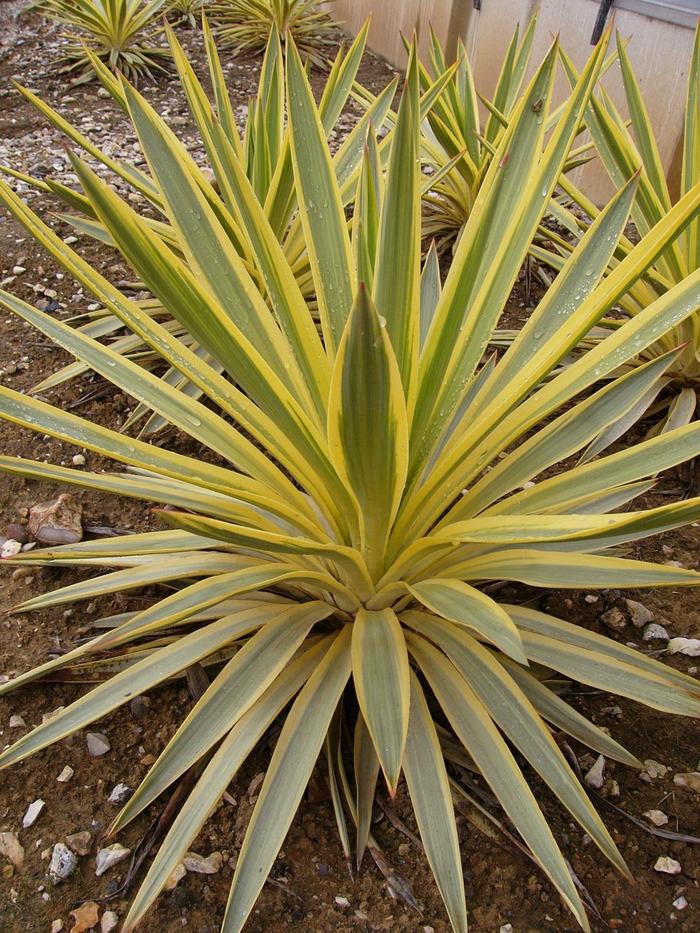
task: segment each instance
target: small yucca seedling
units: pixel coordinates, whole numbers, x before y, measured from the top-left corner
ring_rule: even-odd
[[[627,124],[602,86],[592,98],[586,117],[586,123],[601,159],[614,183],[620,188],[638,173],[639,185],[630,216],[636,229],[642,236],[662,222],[673,209],[674,202],[665,174],[651,122],[624,43],[618,35],[617,51],[625,89],[630,120]],[[677,347],[682,347],[671,366],[664,372],[632,411],[612,424],[591,445],[585,456],[593,457],[622,435],[641,417],[655,416],[654,432],[682,426],[695,419],[700,389],[700,309],[694,315],[660,335],[658,340],[642,351],[627,365],[642,365]],[[647,272],[620,298],[618,305],[626,317],[633,317],[700,268],[700,219],[696,218],[656,259]],[[696,190],[700,182],[700,23],[696,30],[694,49],[688,71],[680,197]],[[538,259],[557,269],[561,267],[573,247],[570,241],[549,233],[550,245],[532,250]],[[600,211],[575,187],[563,179],[562,185],[569,196],[594,220]],[[583,342],[588,346],[621,325],[620,318],[603,319]],[[606,271],[609,275],[633,248],[632,241],[622,237]],[[571,83],[576,81],[576,72],[570,61],[562,56]],[[585,230],[584,225],[569,215],[575,226]]]
[[[176,239],[169,249],[148,223],[76,157],[73,165],[97,217],[153,295],[218,363],[210,366],[79,257],[2,182],[0,196],[11,212],[85,288],[202,391],[213,407],[191,398],[98,342],[3,291],[2,304],[202,445],[196,459],[127,436],[0,386],[0,417],[126,463],[130,472],[97,474],[11,457],[0,458],[3,471],[137,497],[170,507],[159,514],[171,529],[26,553],[19,561],[108,568],[110,572],[29,600],[22,612],[166,581],[172,592],[146,609],[121,615],[98,637],[0,687],[4,693],[63,668],[106,661],[123,669],[4,751],[0,765],[9,766],[200,662],[212,681],[110,828],[115,834],[198,762],[203,767],[134,899],[123,930],[135,929],[246,758],[279,714],[286,713],[238,858],[222,929],[241,931],[286,835],[322,749],[343,846],[360,861],[371,840],[372,807],[380,772],[392,795],[405,779],[424,847],[455,931],[467,931],[463,876],[452,798],[462,791],[453,764],[469,758],[583,928],[588,922],[570,871],[509,744],[524,756],[615,867],[629,874],[608,832],[551,735],[561,729],[604,755],[635,767],[635,757],[564,702],[538,676],[543,668],[682,716],[700,713],[700,689],[695,681],[625,646],[530,607],[502,602],[484,586],[505,579],[548,589],[696,585],[700,573],[619,557],[618,546],[700,517],[699,499],[651,509],[613,513],[653,486],[646,478],[700,452],[700,425],[687,425],[590,464],[550,474],[605,426],[632,408],[676,356],[676,350],[584,395],[700,303],[700,272],[689,276],[559,374],[556,366],[700,210],[700,191],[692,191],[601,281],[627,221],[636,182],[621,190],[583,237],[517,340],[498,363],[481,359],[569,153],[603,61],[603,40],[547,134],[557,43],[533,76],[503,135],[443,286],[432,257],[422,269],[419,69],[413,52],[395,130],[382,145],[369,131],[350,225],[318,107],[293,42],[287,48],[287,100],[293,184],[318,304],[319,330],[274,230],[238,160],[230,155],[231,202],[203,188],[183,146],[143,98],[126,83],[121,87]],[[261,281],[228,240],[231,224],[243,231]]]
[[[164,71],[164,65],[169,57],[168,49],[157,43],[162,29],[157,22],[166,5],[166,0],[43,0],[38,6],[39,11],[69,28],[70,32],[65,34],[69,44],[61,61],[65,63],[61,71],[74,76],[74,83],[84,83],[94,78],[95,72],[89,50],[113,72],[120,72],[130,80],[137,81],[144,77],[153,77],[155,72]]]
[[[212,5],[212,18],[216,25],[216,36],[222,45],[235,47],[239,51],[253,51],[265,49],[272,29],[276,28],[284,43],[289,38],[293,39],[299,52],[304,60],[319,68],[325,68],[327,63],[327,48],[334,29],[334,24],[327,10],[332,0],[216,0]]]

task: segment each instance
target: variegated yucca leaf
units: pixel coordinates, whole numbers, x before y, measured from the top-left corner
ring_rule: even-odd
[[[272,30],[276,30],[283,39],[292,38],[301,56],[316,67],[323,68],[328,64],[327,53],[334,27],[329,11],[332,0],[213,0],[211,7],[217,39],[222,46],[231,46],[237,51],[259,51],[265,48]]]
[[[377,850],[370,819],[378,783],[393,795],[404,777],[425,850],[454,930],[467,931],[467,916],[452,793],[460,793],[453,761],[467,759],[490,787],[527,847],[584,929],[588,920],[569,869],[516,757],[522,754],[614,866],[627,875],[624,860],[552,736],[558,729],[629,766],[638,760],[567,704],[540,676],[545,669],[670,713],[699,715],[698,682],[631,648],[530,607],[502,601],[488,583],[506,580],[541,588],[678,587],[700,583],[696,571],[627,559],[619,546],[700,518],[699,499],[618,512],[650,487],[657,472],[700,454],[700,424],[676,428],[593,463],[553,470],[635,406],[675,362],[679,349],[612,377],[662,334],[691,317],[700,302],[700,271],[689,275],[563,370],[560,362],[698,215],[700,192],[692,191],[605,276],[636,196],[636,178],[623,187],[583,236],[519,337],[498,362],[483,355],[572,148],[605,58],[607,37],[597,46],[564,105],[552,111],[556,41],[511,109],[443,282],[434,250],[422,261],[419,132],[427,103],[414,48],[393,132],[380,141],[371,119],[363,125],[363,140],[332,156],[326,138],[345,96],[334,89],[353,74],[340,63],[331,89],[317,106],[301,58],[288,40],[284,91],[288,126],[264,209],[246,172],[220,86],[215,120],[193,80],[188,85],[219,180],[218,191],[204,178],[179,141],[133,87],[115,81],[113,91],[131,116],[149,166],[138,182],[158,204],[169,241],[76,156],[73,164],[91,213],[168,315],[195,343],[189,344],[147,308],[127,297],[58,237],[4,182],[0,199],[20,223],[113,317],[198,391],[190,395],[82,331],[0,291],[1,304],[202,447],[197,458],[111,430],[7,387],[0,387],[0,417],[118,461],[121,472],[93,473],[3,455],[0,471],[133,497],[160,505],[164,530],[25,552],[14,561],[106,570],[17,606],[24,612],[164,582],[169,594],[145,608],[104,620],[96,637],[1,686],[4,693],[42,677],[117,672],[1,753],[0,766],[14,764],[200,662],[212,680],[111,827],[115,834],[198,764],[199,778],[177,814],[131,905],[124,929],[135,930],[246,758],[280,713],[285,717],[238,859],[222,929],[241,931],[290,826],[320,752],[325,749],[333,805],[346,855]],[[316,321],[276,225],[283,217],[305,258],[319,316]],[[349,775],[344,762],[346,745],[355,762]]]
[[[630,119],[626,122],[603,87],[592,97],[586,112],[586,124],[601,160],[616,187],[622,187],[638,173],[637,191],[630,217],[640,235],[660,229],[688,197],[693,197],[700,185],[700,26],[699,22],[688,72],[679,199],[675,203],[667,180],[653,128],[625,42],[618,35],[617,50]],[[623,435],[640,418],[653,417],[652,433],[671,430],[691,422],[696,416],[700,378],[700,309],[662,334],[625,365],[637,367],[682,346],[673,363],[629,412],[607,425],[586,449],[584,459],[591,459]],[[585,345],[597,342],[619,326],[623,320],[636,316],[700,268],[700,218],[690,219],[684,231],[663,249],[644,273],[617,302],[625,317],[603,318],[585,338]],[[574,241],[543,230],[543,243],[533,246],[533,256],[558,271],[570,254]],[[594,221],[600,210],[567,179],[561,179],[565,194]],[[631,240],[621,237],[605,271],[612,276],[633,247]],[[567,227],[580,234],[586,225],[563,209]],[[578,78],[570,60],[562,53],[563,62],[572,85]]]
[[[134,82],[145,77],[153,78],[156,73],[164,71],[169,58],[169,51],[158,42],[162,29],[158,20],[168,8],[168,0],[71,0],[40,0],[36,7],[38,11],[64,25],[71,31],[65,34],[69,43],[61,60],[64,64],[60,71],[73,76],[73,83],[82,84],[95,78],[93,55],[112,72],[121,73]]]

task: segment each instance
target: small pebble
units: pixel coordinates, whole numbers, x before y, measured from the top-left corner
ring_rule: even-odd
[[[187,852],[183,858],[182,863],[188,872],[203,874],[215,874],[221,869],[223,862],[222,852],[214,851],[207,858],[192,852]]]
[[[682,910],[687,909],[688,903],[685,897],[681,896],[672,901],[673,907],[677,910]]]
[[[607,611],[600,616],[600,620],[605,626],[614,630],[622,630],[626,625],[626,619],[623,613],[616,607],[614,607]]]
[[[674,783],[675,785],[688,788],[696,793],[700,794],[700,772],[691,772],[689,773],[678,773],[674,775]]]
[[[56,919],[52,921],[50,933],[60,933],[63,931],[64,927],[63,921],[60,919]]]
[[[658,827],[666,825],[669,821],[668,816],[662,811],[657,809],[653,809],[645,812],[643,815],[654,825]]]
[[[131,797],[133,793],[132,789],[123,783],[118,783],[112,790],[108,798],[108,802],[115,804],[121,804],[127,801]]]
[[[83,856],[89,854],[92,843],[92,834],[87,830],[76,833],[66,836],[66,842],[70,849],[78,855]]]
[[[77,454],[72,457],[72,462],[74,466],[83,466],[86,462],[86,457],[82,454]]]
[[[111,746],[107,737],[102,733],[98,733],[88,732],[86,738],[87,747],[89,754],[93,757],[99,757],[110,751]]]
[[[187,870],[183,864],[179,863],[175,868],[168,878],[163,888],[168,891],[173,890],[186,874]]]
[[[599,789],[603,786],[604,780],[604,772],[606,761],[603,755],[599,755],[592,767],[587,772],[584,779],[587,784],[594,788]]]
[[[46,803],[41,799],[37,799],[32,803],[29,806],[22,820],[22,827],[26,829],[32,826],[36,821]]]
[[[643,640],[646,641],[659,640],[668,641],[670,637],[668,632],[664,627],[657,623],[651,623],[644,628],[642,636]]]
[[[22,551],[22,545],[20,542],[13,539],[7,539],[2,545],[0,549],[0,559],[7,559],[15,556]]]
[[[71,915],[75,921],[70,933],[83,933],[96,927],[99,919],[99,909],[97,903],[92,901],[88,901],[75,910],[71,911]]]
[[[74,773],[74,769],[70,766],[66,765],[58,776],[57,779],[58,782],[65,783],[69,781],[73,777]]]
[[[635,600],[629,599],[625,599],[625,603],[633,625],[638,628],[642,628],[646,625],[654,620],[654,613],[641,603]]]
[[[341,896],[337,896],[334,898],[336,906],[343,907],[349,907],[349,900],[345,897]]]
[[[74,853],[63,843],[57,843],[53,848],[49,870],[49,876],[54,885],[56,885],[68,878],[75,870],[77,866],[77,859]]]
[[[23,728],[27,726],[22,716],[18,715],[11,715],[9,722],[9,728]]]
[[[668,651],[672,654],[680,653],[692,657],[700,657],[700,639],[693,639],[677,637],[671,639],[667,644]]]
[[[644,774],[648,775],[649,778],[654,779],[665,777],[669,770],[668,767],[652,759],[646,759],[644,762]]]
[[[118,916],[114,911],[105,911],[101,919],[100,928],[101,933],[112,933],[112,931],[116,930],[119,921]]]
[[[21,869],[24,863],[24,849],[15,833],[5,831],[0,833],[0,854],[7,858],[16,868]]]
[[[112,867],[125,859],[129,856],[131,850],[118,843],[115,843],[98,851],[96,858],[96,868],[95,873],[98,877],[102,875]]]
[[[674,875],[680,874],[682,870],[680,863],[676,860],[668,856],[662,856],[657,859],[653,869],[658,872]]]

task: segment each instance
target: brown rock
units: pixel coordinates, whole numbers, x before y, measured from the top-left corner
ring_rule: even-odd
[[[90,853],[92,842],[92,834],[87,830],[66,836],[66,842],[70,849],[78,855],[84,856]]]
[[[50,502],[36,504],[30,509],[28,525],[29,531],[38,542],[49,545],[75,543],[82,540],[83,535],[82,524],[82,506],[71,494],[61,494],[57,499]]]
[[[622,611],[618,607],[614,607],[607,611],[600,616],[600,621],[607,627],[616,630],[620,630],[626,626],[626,618]]]
[[[0,854],[8,858],[16,868],[22,868],[24,861],[24,848],[20,843],[16,834],[11,832],[0,832]]]
[[[75,921],[69,933],[84,933],[97,925],[99,918],[99,910],[98,905],[94,902],[88,901],[75,910],[70,912]]]

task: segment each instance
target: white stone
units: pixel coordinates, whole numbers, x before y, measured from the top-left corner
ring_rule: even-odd
[[[346,897],[340,896],[336,896],[334,900],[337,905],[341,907],[349,907],[349,901]]]
[[[57,779],[58,782],[65,783],[69,781],[73,777],[74,773],[74,769],[70,766],[66,765],[58,776]]]
[[[84,455],[79,453],[72,457],[72,461],[73,465],[78,466],[82,466],[86,464],[86,459]]]
[[[669,769],[668,767],[652,759],[646,759],[644,762],[644,771],[651,779],[662,778],[668,773]]]
[[[668,651],[672,654],[679,653],[693,657],[700,657],[700,639],[693,639],[677,637],[671,639],[667,644]]]
[[[108,798],[108,802],[115,804],[121,804],[127,801],[133,792],[125,783],[118,783],[112,790]]]
[[[685,897],[681,896],[672,902],[675,909],[679,910],[683,910],[689,905]]]
[[[13,557],[22,551],[22,544],[14,539],[7,539],[0,549],[0,559],[5,559]]]
[[[49,876],[55,886],[69,877],[75,870],[78,863],[76,855],[63,843],[57,843],[53,848],[49,870]]]
[[[654,613],[640,602],[630,599],[625,599],[625,603],[629,613],[633,625],[638,628],[642,628],[646,625],[654,620]]]
[[[603,755],[599,755],[595,762],[584,777],[586,784],[594,788],[599,789],[603,786],[604,780],[604,772],[606,761]]]
[[[111,933],[117,928],[119,920],[117,914],[113,911],[105,911],[101,919],[100,928],[101,933]]]
[[[118,843],[115,843],[98,851],[96,858],[96,869],[95,874],[99,877],[112,867],[125,859],[129,856],[131,850]]]
[[[653,869],[658,872],[674,875],[680,874],[682,870],[680,863],[676,860],[668,856],[662,856],[657,859]]]
[[[645,812],[643,815],[654,825],[658,827],[666,825],[669,821],[668,816],[662,811],[657,809],[653,809]]]
[[[32,826],[45,806],[45,802],[41,799],[37,799],[32,803],[29,806],[22,820],[22,827],[26,829]]]
[[[63,921],[60,919],[56,919],[52,921],[50,933],[60,933],[63,931],[64,927]]]
[[[86,741],[89,754],[93,757],[100,757],[110,751],[111,746],[107,737],[102,733],[97,733],[89,732],[86,737]]]
[[[223,862],[222,852],[214,851],[207,858],[192,852],[187,852],[184,857],[182,863],[188,872],[207,874],[215,874],[221,869]]]
[[[9,722],[9,728],[22,728],[27,726],[22,716],[18,715],[11,715]]]
[[[657,623],[651,623],[644,628],[642,637],[644,641],[661,640],[668,641],[670,637],[668,632],[664,627]]]

